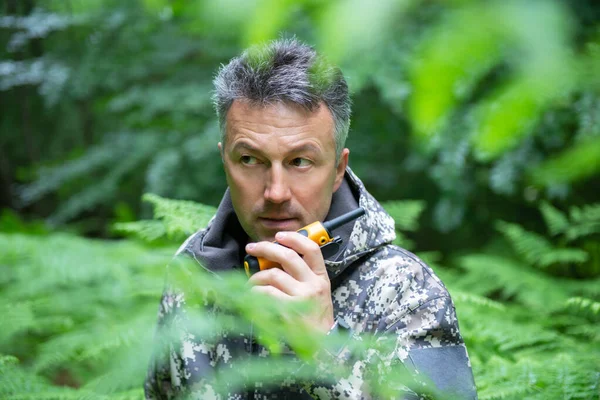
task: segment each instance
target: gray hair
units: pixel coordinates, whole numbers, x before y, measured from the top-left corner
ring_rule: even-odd
[[[340,69],[330,64],[311,47],[294,39],[279,39],[264,45],[253,46],[221,67],[214,81],[215,91],[213,97],[221,131],[221,141],[225,144],[226,115],[234,100],[241,99],[262,106],[278,102],[297,104],[310,111],[315,111],[323,102],[331,113],[334,121],[334,137],[336,149],[336,159],[338,160],[344,147],[350,125],[351,103],[346,82]]]

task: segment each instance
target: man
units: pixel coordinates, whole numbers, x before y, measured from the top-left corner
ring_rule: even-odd
[[[345,328],[356,337],[369,334],[394,340],[393,350],[379,357],[391,368],[404,367],[425,380],[429,379],[441,390],[458,398],[477,398],[465,346],[459,332],[453,304],[446,289],[430,268],[412,254],[391,244],[395,236],[394,222],[348,167],[349,150],[344,147],[350,120],[350,103],[347,85],[339,69],[329,65],[309,47],[294,40],[278,40],[267,45],[250,49],[221,69],[215,79],[215,102],[222,133],[219,147],[229,187],[210,225],[188,239],[177,253],[190,256],[208,270],[219,272],[241,265],[245,253],[277,262],[281,267],[258,272],[249,279],[253,291],[269,295],[281,301],[312,300],[317,306],[302,319],[324,336]],[[188,333],[179,348],[174,345],[172,353],[152,361],[145,387],[147,398],[168,398],[191,394],[200,398],[216,396],[210,389],[210,378],[220,368],[227,368],[235,354],[256,351],[253,340],[237,341],[229,337],[218,343],[209,344]],[[363,398],[372,396],[362,375],[365,360],[352,361],[340,357],[337,362],[355,362],[351,376],[330,384],[310,382],[282,382],[279,388],[268,388],[258,384],[243,393],[227,393],[228,398]],[[313,222],[329,220],[359,207],[366,209],[365,216],[336,230],[343,240],[342,250],[325,260],[318,245],[295,231]],[[161,302],[161,325],[184,309],[183,295],[166,291]],[[413,398],[408,389],[396,397]],[[264,354],[267,350],[261,347],[258,353]]]

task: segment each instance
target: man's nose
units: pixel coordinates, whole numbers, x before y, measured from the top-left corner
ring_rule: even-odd
[[[289,178],[286,174],[284,168],[278,165],[273,165],[269,171],[269,176],[267,180],[264,194],[265,200],[274,203],[282,203],[291,199],[291,194]]]

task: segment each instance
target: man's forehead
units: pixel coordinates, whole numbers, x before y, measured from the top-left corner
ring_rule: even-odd
[[[244,100],[235,100],[230,107],[225,120],[230,123],[241,122],[257,122],[268,123],[275,127],[284,127],[296,125],[300,123],[316,123],[320,125],[325,124],[324,128],[330,127],[333,128],[333,119],[331,113],[326,105],[322,103],[317,107],[310,110],[300,105],[293,103],[279,102],[259,104]]]
[[[293,137],[304,140],[315,141],[319,143],[318,147],[327,152],[331,151],[335,152],[334,123],[328,107],[323,104],[312,111],[306,109],[296,104],[274,103],[265,105],[236,100],[230,108],[226,119],[224,141],[223,145],[229,148],[231,144],[245,137],[251,138],[263,134]]]

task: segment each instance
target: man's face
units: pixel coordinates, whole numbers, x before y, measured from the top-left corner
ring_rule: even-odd
[[[326,106],[322,105],[314,113],[297,106],[282,104],[275,104],[262,107],[235,100],[226,115],[226,144],[219,144],[234,209],[243,228],[253,241],[265,240],[272,241],[278,231],[295,231],[315,221],[322,221],[326,216],[330,207],[332,195],[340,186],[348,160],[349,149],[344,149],[336,166],[333,118]]]

